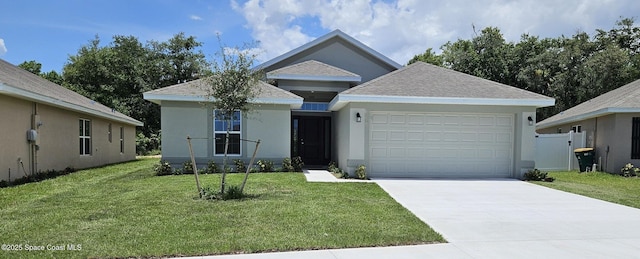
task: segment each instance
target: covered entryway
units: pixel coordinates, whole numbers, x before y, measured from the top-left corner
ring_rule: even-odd
[[[369,176],[374,177],[511,177],[513,164],[514,130],[514,114],[429,113],[407,112],[372,112],[370,117],[369,134]]]
[[[310,166],[326,165],[330,162],[331,156],[331,117],[321,116],[292,116],[292,157],[300,156],[305,164],[305,165]]]

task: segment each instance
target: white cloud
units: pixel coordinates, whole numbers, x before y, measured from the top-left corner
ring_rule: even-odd
[[[5,45],[4,39],[0,38],[0,56],[4,55],[7,51],[7,49]]]
[[[195,15],[190,15],[190,17],[189,17],[191,20],[200,21],[203,19],[199,16]]]
[[[498,27],[508,41],[518,41],[523,33],[544,37],[569,36],[580,30],[592,33],[596,28],[611,29],[618,17],[633,17],[640,9],[640,1],[628,0],[621,1],[607,0],[594,0],[590,1],[572,0],[559,1],[551,0],[495,0],[475,1],[457,0],[441,1],[403,0],[388,1],[372,0],[250,0],[242,5],[232,1],[232,8],[243,15],[254,39],[258,41],[264,52],[260,59],[264,61],[297,47],[331,30],[339,29],[359,40],[376,50],[402,64],[406,63],[413,55],[421,53],[428,47],[438,51],[441,46],[448,41],[471,38],[474,34],[472,24],[478,32],[488,26]],[[323,31],[318,35],[313,35],[303,22],[310,20],[316,20]]]

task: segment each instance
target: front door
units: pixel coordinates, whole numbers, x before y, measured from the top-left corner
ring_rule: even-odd
[[[300,156],[305,164],[309,166],[316,165],[327,165],[329,162],[331,157],[330,150],[330,131],[331,133],[330,117],[310,116],[292,116],[292,157]]]

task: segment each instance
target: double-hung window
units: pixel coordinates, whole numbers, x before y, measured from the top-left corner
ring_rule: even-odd
[[[225,142],[227,127],[230,126],[229,137],[228,155],[241,155],[241,115],[240,111],[235,111],[231,116],[231,118],[226,118],[219,110],[214,110],[214,155],[224,155],[225,151]]]
[[[91,121],[87,119],[79,119],[79,151],[80,155],[91,155]]]

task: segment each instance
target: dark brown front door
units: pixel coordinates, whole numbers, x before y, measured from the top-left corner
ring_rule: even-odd
[[[330,117],[308,116],[292,116],[292,157],[300,156],[305,164],[306,165],[327,165],[330,160],[330,134],[331,128],[330,121]]]

